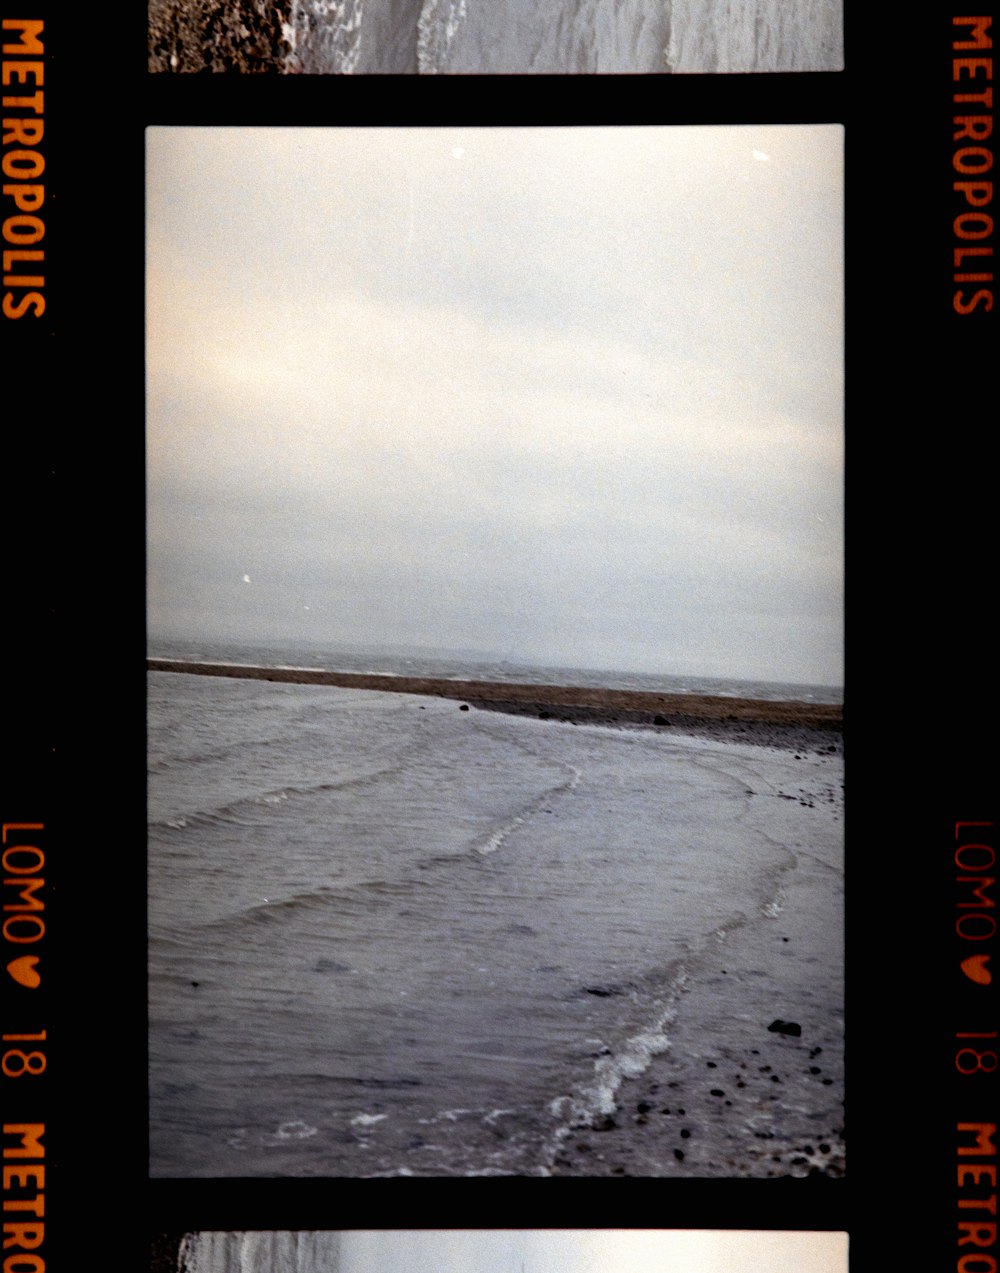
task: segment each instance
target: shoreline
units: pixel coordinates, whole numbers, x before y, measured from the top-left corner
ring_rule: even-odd
[[[554,704],[545,700],[527,701],[469,699],[470,705],[480,710],[501,712],[572,724],[585,724],[624,729],[655,730],[659,733],[675,733],[714,741],[833,755],[841,754],[842,723],[838,721],[817,724],[808,719],[809,705],[782,703],[774,705],[785,708],[805,707],[801,724],[792,712],[770,714],[749,710],[739,713],[704,711],[674,710],[668,696],[660,696],[668,700],[660,711],[589,705]],[[709,704],[740,704],[744,709],[767,705],[757,700],[707,699]]]
[[[567,723],[671,731],[721,741],[840,754],[842,747],[843,709],[840,704],[819,704],[794,701],[715,697],[708,695],[581,687],[334,672],[328,670],[211,663],[155,658],[147,658],[147,670],[347,688],[447,698],[481,710],[536,717]]]
[[[736,821],[787,846],[787,859],[762,897],[738,901],[725,923],[689,953],[687,975],[662,1029],[664,1043],[640,1070],[623,1070],[610,1113],[584,1122],[567,1123],[539,1175],[750,1178],[844,1174],[842,993],[829,985],[829,970],[843,966],[839,938],[817,920],[842,906],[838,845],[843,812],[841,706],[564,686],[513,685],[326,671],[322,669],[201,663],[149,658],[149,670],[438,697],[446,701],[433,715],[451,719],[459,737],[479,733],[468,713],[474,709],[541,718],[532,735],[547,733],[541,721],[563,722],[551,743],[587,749],[591,740],[564,736],[570,724],[666,732],[665,759],[689,734],[719,742],[722,759],[696,754],[699,765],[723,764],[735,785]],[[387,720],[411,719],[432,705],[396,701]],[[773,756],[750,756],[747,743],[776,750]],[[605,1054],[594,1051],[595,1076]],[[636,751],[657,757],[659,746]],[[364,702],[356,708],[364,728]]]
[[[773,894],[764,906],[743,901],[728,923],[690,957],[688,976],[662,1029],[666,1044],[639,1074],[625,1074],[608,1115],[571,1128],[550,1165],[550,1174],[564,1176],[753,1178],[844,1177],[847,1158],[844,1103],[843,910],[843,759],[821,747],[811,754],[800,743],[794,754],[748,762],[748,773],[769,774],[772,787],[750,777],[746,816],[787,849],[790,860],[773,881]],[[824,921],[833,914],[841,918],[832,927]]]
[[[830,948],[817,945],[815,890],[828,888],[827,871],[806,854],[783,882],[786,899],[779,913],[735,923],[727,935],[698,954],[696,972],[663,1030],[668,1042],[640,1074],[625,1077],[615,1096],[612,1113],[571,1129],[550,1164],[550,1176],[760,1179],[845,1176],[846,1168],[842,1002],[814,995],[816,960],[830,957]],[[755,998],[752,981],[763,973],[774,991],[765,1001]],[[841,943],[835,938],[837,964],[844,958]]]

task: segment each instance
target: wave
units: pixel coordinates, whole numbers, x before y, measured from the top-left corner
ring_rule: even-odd
[[[336,1231],[239,1231],[223,1232],[203,1231],[184,1235],[180,1247],[178,1267],[188,1273],[255,1273],[266,1270],[270,1273],[337,1273],[341,1266],[342,1235]]]
[[[580,771],[568,765],[572,776],[541,793],[526,805],[485,834],[480,834],[455,852],[431,853],[410,860],[404,873],[389,879],[382,877],[354,881],[343,886],[324,884],[302,890],[282,898],[268,899],[207,925],[206,929],[229,928],[233,925],[266,924],[285,921],[291,914],[320,909],[331,918],[339,914],[362,916],[370,910],[372,901],[393,904],[405,903],[411,913],[419,912],[421,894],[437,893],[440,887],[434,878],[440,868],[450,869],[477,856],[491,855],[501,849],[513,833],[549,802],[564,792],[572,792],[580,780]]]
[[[289,49],[281,68],[286,73],[310,74],[585,73],[699,73],[840,70],[843,66],[840,0],[804,0],[792,7],[773,0],[754,0],[741,9],[713,0],[566,0],[535,12],[522,0],[509,0],[504,4],[462,0],[293,0],[289,21],[282,28]]]
[[[520,811],[477,842],[474,846],[476,852],[482,855],[490,854],[501,848],[511,834],[542,809],[545,804],[558,795],[575,790],[582,776],[582,771],[574,766],[566,765],[572,771],[570,777],[564,781],[543,792]]]
[[[363,788],[400,771],[399,764],[393,764],[337,780],[304,785],[291,785],[250,794],[211,809],[195,809],[180,815],[149,820],[149,828],[185,829],[192,826],[248,825],[246,815],[251,814],[249,825],[255,825],[259,820],[259,814],[252,814],[262,806],[279,806],[289,800]]]
[[[421,75],[442,73],[447,67],[448,57],[454,38],[466,17],[466,0],[424,0],[418,23],[418,68]]]
[[[548,1141],[543,1154],[543,1162],[547,1171],[563,1151],[566,1140],[583,1128],[598,1128],[618,1111],[618,1093],[623,1084],[644,1074],[656,1058],[671,1047],[669,1028],[676,1018],[688,983],[702,970],[709,955],[722,947],[732,933],[745,927],[749,920],[741,913],[733,916],[699,941],[692,942],[686,954],[658,974],[650,973],[643,977],[645,987],[635,987],[641,995],[652,989],[651,1014],[639,1028],[630,1033],[614,1048],[602,1047],[594,1063],[592,1075],[569,1093],[554,1098],[549,1105],[549,1113],[559,1120],[559,1125]]]
[[[157,750],[147,757],[147,772],[151,775],[168,774],[174,771],[185,771],[196,765],[234,763],[233,743],[227,740],[210,747],[200,740],[198,745],[183,745],[166,728],[156,744]],[[277,748],[300,748],[302,744],[302,719],[295,719],[278,728],[269,724],[267,732],[255,732],[251,746],[256,750],[264,754]],[[249,703],[244,706],[244,717],[252,712],[261,717],[271,708]],[[240,749],[245,756],[247,744],[243,743]]]
[[[364,12],[363,0],[294,0],[291,13],[290,36],[291,51],[286,61],[286,70],[293,73],[354,74],[358,68],[362,47],[361,41]]]

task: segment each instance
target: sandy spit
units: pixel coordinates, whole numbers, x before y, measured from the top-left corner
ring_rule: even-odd
[[[798,743],[838,752],[844,712],[841,705],[715,697],[706,695],[657,693],[588,687],[512,684],[472,680],[457,680],[332,672],[324,670],[207,663],[151,658],[146,661],[149,670],[403,693],[449,698],[484,709],[578,723],[644,727],[699,733],[721,740],[794,747]]]

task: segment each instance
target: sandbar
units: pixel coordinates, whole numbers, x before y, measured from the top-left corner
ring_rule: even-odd
[[[666,730],[726,741],[840,754],[844,709],[838,704],[712,696],[692,693],[662,693],[582,686],[528,684],[340,672],[309,668],[272,667],[148,658],[148,670],[402,693],[459,700],[463,706],[581,724]]]

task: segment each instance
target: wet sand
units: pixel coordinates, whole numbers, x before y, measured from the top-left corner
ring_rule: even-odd
[[[829,905],[830,876],[820,865],[804,856],[790,880],[782,914],[764,925],[749,925],[727,936],[686,991],[675,1020],[665,1028],[671,1044],[642,1075],[621,1084],[614,1114],[568,1136],[552,1166],[552,1175],[693,1178],[845,1176],[843,1017],[810,993],[812,970],[825,979],[817,964],[817,905]],[[775,987],[767,1016],[747,1008],[747,976]],[[843,966],[843,947],[836,937],[824,949],[823,963]]]

